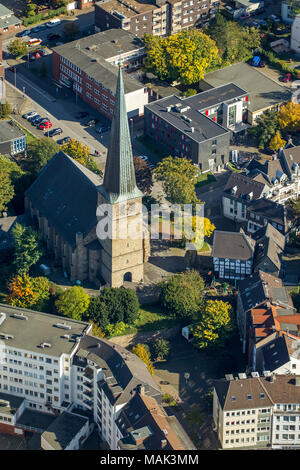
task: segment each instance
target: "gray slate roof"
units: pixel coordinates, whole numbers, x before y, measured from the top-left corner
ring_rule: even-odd
[[[87,422],[89,419],[79,415],[64,411],[57,417],[43,433],[41,437],[49,443],[56,450],[64,450],[76,436]]]
[[[215,230],[214,235],[212,251],[212,257],[243,260],[247,260],[251,259],[254,253],[255,243],[251,238],[247,236],[243,233],[235,232],[223,231]]]
[[[18,138],[25,136],[24,132],[14,121],[10,120],[5,120],[7,121],[0,121],[0,143],[11,141]]]
[[[97,207],[98,189],[102,182],[101,178],[68,156],[68,155],[61,151],[56,154],[40,172],[36,180],[25,193],[26,197],[31,201],[33,205],[48,221],[63,238],[66,241],[74,248],[76,245],[76,233],[82,233],[85,238],[97,223],[96,212]]]
[[[226,83],[232,82],[246,90],[249,94],[249,110],[255,112],[281,103],[290,99],[291,93],[285,88],[278,84],[274,81],[255,68],[245,63],[241,62],[206,74],[203,81],[213,87],[217,87]]]
[[[119,29],[111,29],[111,30],[99,33],[55,47],[54,52],[68,60],[77,67],[108,88],[113,91],[116,89],[118,73],[118,68],[114,65],[110,64],[106,59],[117,56],[121,50],[127,52],[143,47],[139,39],[137,41],[132,33]],[[125,93],[129,93],[145,87],[142,84],[125,72],[124,79]]]
[[[252,199],[256,199],[260,197],[263,193],[264,185],[262,182],[255,181],[251,178],[245,175],[238,173],[232,173],[229,178],[225,186],[224,191],[225,195],[230,195],[233,197],[244,198],[251,193],[253,193]],[[235,186],[237,188],[235,193],[233,195],[232,190]]]
[[[249,202],[248,207],[249,212],[253,212],[254,214],[262,217],[281,225],[286,229],[286,220],[284,206],[269,199],[263,198],[258,199]]]

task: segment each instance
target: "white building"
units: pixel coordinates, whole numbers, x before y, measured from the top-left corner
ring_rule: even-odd
[[[297,53],[299,53],[300,51],[300,14],[296,15],[293,21],[291,29],[291,33],[290,48]]]
[[[295,19],[294,7],[293,2],[290,0],[282,0],[281,3],[281,13],[282,21],[285,23],[289,24],[293,23],[294,17]]]

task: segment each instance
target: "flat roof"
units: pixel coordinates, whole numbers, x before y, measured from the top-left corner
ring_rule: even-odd
[[[9,141],[25,136],[24,132],[14,121],[10,120],[5,120],[7,121],[0,121],[0,143],[8,142]]]
[[[50,425],[56,418],[56,416],[49,413],[46,413],[28,408],[26,408],[22,414],[17,420],[16,425],[21,425],[33,427],[40,430],[41,432],[47,429]]]
[[[0,303],[0,316],[3,312],[6,316],[5,320],[0,324],[0,340],[5,341],[6,347],[18,348],[34,352],[41,355],[52,356],[58,357],[62,354],[70,354],[78,343],[75,339],[86,333],[89,324],[68,318],[11,306]],[[69,329],[61,328],[58,324],[64,323],[69,326]],[[2,335],[12,335],[7,339]],[[22,313],[24,318],[19,318]],[[69,338],[63,336],[68,334]],[[46,346],[42,347],[43,342]]]
[[[64,412],[58,416],[43,433],[41,437],[47,441],[51,446],[57,450],[61,450],[65,449],[72,440],[86,424],[88,418],[75,414],[68,412]]]
[[[249,94],[249,99],[248,108],[252,113],[281,103],[290,99],[291,93],[284,87],[278,84],[273,80],[262,73],[255,67],[253,67],[246,63],[241,62],[206,74],[202,82],[203,82],[213,87],[218,87],[227,83],[232,82],[238,86],[243,87]]]
[[[214,234],[212,252],[212,256],[220,258],[242,260],[250,260],[254,253],[255,241],[252,240],[244,234],[239,232],[234,232],[215,230]]]
[[[0,395],[0,414],[7,414],[13,416],[21,405],[24,402],[25,398],[16,396],[1,392]]]
[[[118,67],[108,62],[108,58],[115,57],[120,54],[144,48],[143,43],[130,32],[119,29],[112,29],[107,31],[102,32],[55,47],[53,51],[66,59],[90,76],[114,92],[117,84]],[[129,93],[145,87],[139,82],[128,74],[124,72],[123,76],[125,93]]]
[[[124,19],[133,17],[140,13],[143,13],[159,9],[160,7],[150,3],[146,0],[142,0],[138,2],[134,0],[131,0],[127,2],[123,1],[115,0],[111,0],[109,1],[97,2],[96,5],[113,15],[114,10],[115,11],[123,16],[124,18],[116,16],[120,19]]]

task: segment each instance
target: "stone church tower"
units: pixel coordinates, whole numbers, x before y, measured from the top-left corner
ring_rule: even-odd
[[[147,260],[149,255],[149,238],[142,235],[142,192],[137,188],[135,174],[129,128],[125,100],[123,79],[121,68],[119,68],[114,115],[113,117],[103,185],[98,188],[98,209],[97,216],[98,220],[97,233],[101,246],[101,275],[105,282],[112,287],[121,287],[125,281],[139,282],[143,281],[144,271],[144,264]],[[111,229],[113,235],[103,239],[98,230],[105,217],[109,221],[108,225]],[[109,205],[109,211],[103,213],[103,205]]]

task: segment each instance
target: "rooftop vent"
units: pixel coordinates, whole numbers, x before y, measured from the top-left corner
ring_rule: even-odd
[[[70,335],[66,334],[62,336],[62,337],[66,339],[70,339]]]
[[[246,379],[247,377],[245,373],[239,373],[238,375],[239,379]]]
[[[185,106],[187,107],[180,108],[179,111],[181,113],[182,113],[190,109],[190,106]]]
[[[46,342],[42,343],[41,343],[40,347],[43,348],[50,348],[51,346],[51,344]]]
[[[57,326],[56,327],[68,330],[72,329],[71,328],[71,326],[65,323],[57,323],[53,326]]]
[[[251,376],[254,378],[255,378],[259,377],[259,373],[257,372],[251,372]]]
[[[10,334],[6,334],[2,333],[4,334],[0,334],[0,338],[5,339],[13,339],[14,337],[14,336]]]
[[[14,318],[25,320],[29,320],[27,319],[29,318],[22,313],[16,313],[12,315]]]

